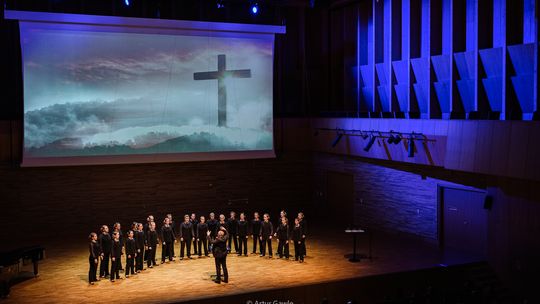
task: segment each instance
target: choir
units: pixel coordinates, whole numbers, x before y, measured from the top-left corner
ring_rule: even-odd
[[[238,256],[248,256],[248,240],[251,235],[253,243],[251,253],[264,257],[268,253],[269,258],[273,258],[272,243],[273,237],[277,239],[278,246],[277,251],[279,258],[289,259],[289,244],[293,244],[295,261],[303,262],[306,254],[305,242],[307,233],[306,219],[301,211],[294,220],[294,225],[289,225],[286,211],[282,210],[276,229],[270,219],[270,215],[266,212],[261,220],[258,212],[254,212],[252,220],[248,220],[245,213],[240,213],[238,220],[235,212],[231,211],[228,219],[221,213],[218,221],[213,212],[209,214],[208,220],[203,216],[197,217],[195,213],[185,215],[182,223],[176,227],[171,214],[167,214],[160,229],[156,229],[156,224],[152,215],[148,216],[146,224],[134,222],[131,228],[124,237],[119,223],[114,223],[112,235],[107,225],[101,226],[99,235],[93,232],[89,236],[89,283],[93,284],[103,278],[109,278],[112,282],[121,278],[118,273],[123,270],[122,259],[124,255],[126,261],[125,278],[143,272],[145,261],[148,269],[160,265],[156,263],[156,250],[158,246],[162,245],[161,264],[170,262],[175,260],[174,246],[178,239],[180,240],[180,260],[186,257],[191,260],[191,245],[193,245],[193,254],[200,257],[207,256],[212,252],[216,261],[216,267],[222,266],[224,274],[228,276],[225,262],[222,254],[216,255],[216,248],[211,248],[217,244],[225,248],[226,253],[230,253],[233,248]],[[221,230],[226,232],[226,240],[219,242],[218,238],[223,237],[223,233],[217,233]],[[96,276],[99,262],[99,278]]]

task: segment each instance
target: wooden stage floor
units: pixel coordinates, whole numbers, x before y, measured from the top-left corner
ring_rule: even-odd
[[[88,261],[87,242],[71,243],[56,245],[46,244],[46,258],[40,265],[40,276],[14,285],[9,298],[0,302],[12,303],[148,303],[179,302],[211,297],[230,295],[323,282],[430,267],[440,263],[439,255],[435,246],[397,236],[374,234],[373,241],[373,261],[363,260],[359,263],[351,263],[343,256],[352,252],[352,237],[341,233],[325,233],[313,230],[313,235],[308,239],[307,248],[308,256],[303,264],[290,260],[262,258],[257,255],[238,257],[234,254],[228,256],[229,283],[219,285],[210,280],[210,275],[215,273],[213,258],[198,258],[168,263],[144,271],[138,275],[112,283],[108,280],[103,280],[94,285],[89,285],[87,281]],[[360,252],[367,253],[367,237],[358,237],[358,247]],[[274,240],[273,249],[277,249],[277,244]],[[177,246],[175,250],[178,256],[179,250]]]

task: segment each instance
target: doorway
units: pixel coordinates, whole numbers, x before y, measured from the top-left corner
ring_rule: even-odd
[[[452,259],[483,260],[485,260],[487,253],[487,230],[488,210],[484,208],[484,204],[486,196],[486,191],[463,188],[439,186],[439,235],[440,245],[444,252],[445,257]]]

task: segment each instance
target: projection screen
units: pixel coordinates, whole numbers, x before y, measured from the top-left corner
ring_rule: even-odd
[[[24,81],[24,125],[23,166],[75,165],[232,159],[274,157],[273,144],[273,100],[272,94],[274,33],[285,33],[285,27],[272,26],[78,15],[6,11],[6,19],[19,19]]]

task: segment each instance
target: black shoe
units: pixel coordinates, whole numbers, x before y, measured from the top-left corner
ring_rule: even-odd
[[[228,279],[224,279],[223,281],[224,283],[228,283]]]
[[[219,280],[214,280],[215,283],[219,284],[222,282]]]

